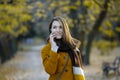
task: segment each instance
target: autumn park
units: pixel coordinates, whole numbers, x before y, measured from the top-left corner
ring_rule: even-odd
[[[0,0],[0,80],[48,80],[49,76],[45,71],[42,62],[41,55],[41,51],[42,47],[46,44],[46,41],[49,35],[49,24],[53,17],[57,16],[61,16],[65,18],[67,22],[70,29],[70,31],[73,37],[77,39],[81,42],[79,49],[81,53],[84,72],[86,79],[87,80],[120,80],[120,0]]]

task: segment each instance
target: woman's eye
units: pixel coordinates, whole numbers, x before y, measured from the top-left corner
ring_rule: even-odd
[[[58,27],[61,28],[62,28],[62,26]]]
[[[63,29],[63,27],[61,26],[59,26],[59,29]]]
[[[53,29],[57,28],[55,27],[57,26],[53,26]]]

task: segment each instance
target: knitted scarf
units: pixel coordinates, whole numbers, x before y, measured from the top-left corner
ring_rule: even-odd
[[[76,48],[71,49],[69,46],[70,45],[66,45],[68,44],[62,42],[61,40],[57,40],[57,44],[59,47],[57,52],[58,52],[59,55],[59,52],[67,52],[68,53],[70,57],[72,62],[72,66],[81,66],[82,67],[80,55],[80,52],[76,50]]]

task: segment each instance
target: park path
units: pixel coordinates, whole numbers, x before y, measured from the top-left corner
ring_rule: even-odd
[[[5,64],[2,65],[0,69],[0,73],[3,74],[4,78],[1,78],[0,80],[48,80],[49,75],[48,77],[48,75],[44,70],[42,63],[41,56],[41,52],[40,52],[42,47],[44,46],[32,46],[34,47],[29,47],[31,48],[27,51],[18,51],[14,58],[13,58],[5,63]]]
[[[42,49],[43,45],[37,45],[35,46],[30,46],[29,49],[26,50],[26,49],[22,51],[23,50],[18,51],[16,55],[10,60],[5,63],[6,64],[0,65],[0,80],[48,80],[49,75],[45,72],[42,64],[41,53],[41,47]],[[111,52],[111,55],[103,56],[99,56],[99,54],[94,54],[99,52],[95,48],[91,55],[92,57],[91,56],[91,61],[95,63],[91,63],[91,65],[89,66],[85,66],[85,72],[86,80],[120,80],[120,79],[119,75],[118,77],[114,76],[109,78],[104,78],[102,77],[102,73],[101,68],[102,60],[108,60],[106,61],[110,60],[110,61],[114,60],[115,56],[119,56],[120,47],[118,48],[117,48]],[[100,60],[99,62],[97,61]]]

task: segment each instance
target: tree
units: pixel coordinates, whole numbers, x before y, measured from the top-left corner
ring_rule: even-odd
[[[102,1],[93,0],[95,4],[97,4],[99,7],[101,11],[100,12],[98,15],[98,18],[95,19],[94,17],[93,20],[95,20],[95,23],[94,23],[92,28],[91,29],[89,33],[88,31],[87,40],[85,52],[86,56],[85,57],[85,62],[83,63],[90,64],[89,60],[90,58],[89,59],[90,55],[90,50],[92,43],[93,40],[95,36],[98,36],[99,31],[100,33],[100,28],[111,27],[111,31],[110,28],[108,32],[105,31],[107,29],[103,29],[101,30],[106,32],[107,33],[103,33],[105,34],[103,35],[108,34],[106,35],[111,37],[115,35],[114,34],[112,27],[112,23],[111,25],[112,22],[110,22],[112,15],[116,15],[118,17],[120,14],[116,13],[116,12],[120,11],[119,9],[113,9],[117,7],[116,6],[118,7],[118,3],[119,5],[120,3],[118,0],[112,1],[114,0],[103,0],[104,3],[100,2]],[[91,8],[94,9],[95,11],[95,8]],[[92,3],[91,6],[93,6]],[[96,16],[95,13],[94,16]],[[101,25],[105,24],[104,25],[104,26]],[[102,5],[103,3],[103,7]],[[92,14],[91,16],[93,16]],[[109,18],[108,16],[109,14]],[[106,23],[107,21],[107,25]]]
[[[3,63],[8,60],[12,58],[17,50],[17,43],[16,39],[19,35],[24,34],[27,32],[28,27],[27,23],[30,19],[31,21],[31,17],[26,9],[27,9],[26,4],[24,0],[3,0],[1,1],[0,2],[0,16],[1,14],[0,19],[0,49],[1,47],[0,51],[1,63]]]
[[[22,0],[20,1],[18,0],[15,1],[11,4],[7,4],[5,1],[4,4],[0,4],[0,15],[3,15],[1,16],[0,17],[0,34],[3,35],[9,34],[10,35],[16,37],[21,34],[24,34],[27,30],[27,23],[26,25],[27,21],[28,21],[32,18],[31,17],[28,12],[27,9],[26,4],[24,2],[26,1]]]

